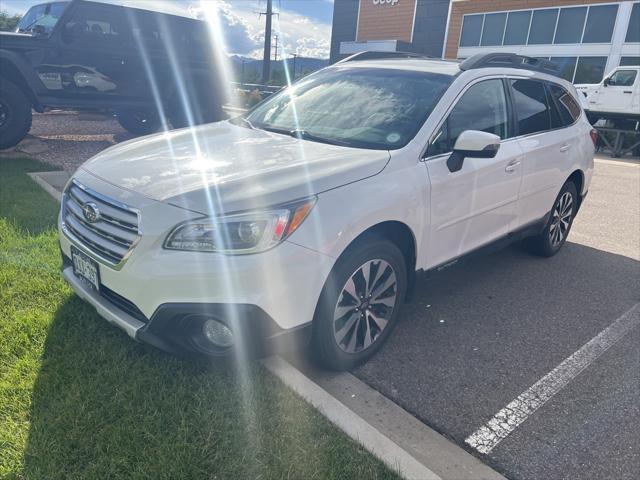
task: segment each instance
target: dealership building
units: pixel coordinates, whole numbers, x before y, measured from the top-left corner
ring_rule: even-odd
[[[331,46],[331,62],[362,51],[407,51],[450,59],[464,59],[478,53],[495,52],[510,52],[533,57],[549,59],[558,64],[563,77],[575,83],[598,83],[605,73],[620,65],[640,65],[640,1],[551,0],[335,0]]]

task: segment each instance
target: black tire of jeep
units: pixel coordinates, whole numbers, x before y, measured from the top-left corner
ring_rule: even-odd
[[[0,79],[0,114],[5,119],[0,121],[0,149],[5,149],[13,147],[19,143],[28,133],[31,127],[32,121],[32,109],[30,100],[24,92],[16,85],[12,82],[5,79]]]
[[[348,248],[335,265],[324,287],[317,305],[312,326],[312,337],[311,341],[312,353],[318,363],[327,368],[338,371],[350,369],[364,362],[374,355],[382,346],[386,342],[397,322],[398,314],[406,294],[407,282],[406,264],[402,253],[395,244],[383,238],[372,235],[367,235]],[[343,289],[350,277],[369,261],[378,259],[383,260],[391,266],[396,276],[396,297],[394,306],[387,324],[368,347],[354,353],[348,353],[339,346],[334,333],[334,312]]]
[[[160,128],[162,123],[158,112],[153,110],[145,110],[126,109],[117,112],[116,116],[119,123],[125,130],[135,135],[147,135],[157,132]]]
[[[538,235],[527,238],[523,241],[523,246],[530,252],[536,255],[544,257],[550,257],[556,254],[563,246],[570,232],[571,227],[576,215],[578,206],[578,196],[575,184],[569,179],[563,186],[554,202],[549,218],[542,232]],[[571,195],[571,215],[566,228],[559,243],[555,244],[552,243],[550,231],[552,227],[557,220],[554,214],[558,209],[562,198],[567,193]]]
[[[185,109],[185,105],[175,99],[169,113],[169,117],[171,124],[174,128],[183,128],[191,126],[195,126],[219,121],[227,118],[219,102],[215,99],[209,99],[209,101],[204,100],[203,103],[192,107],[188,113]],[[206,98],[204,96],[200,98]]]

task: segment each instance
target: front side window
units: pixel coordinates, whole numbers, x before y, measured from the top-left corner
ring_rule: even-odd
[[[21,33],[25,33],[33,31],[37,25],[44,28],[45,33],[50,34],[53,29],[64,12],[69,2],[56,2],[54,3],[38,5],[31,8],[20,21],[17,26],[17,31]]]
[[[459,135],[466,130],[478,130],[498,135],[502,139],[509,138],[508,125],[507,104],[502,79],[493,79],[480,82],[472,86],[464,93],[447,118],[440,129],[433,137],[428,150],[428,156],[436,155],[451,152]]]
[[[511,80],[512,89],[516,113],[518,121],[518,135],[527,135],[545,131],[551,129],[551,118],[550,111],[543,82],[523,79]]]
[[[96,4],[79,4],[67,26],[73,33],[75,42],[98,47],[107,47],[118,48],[123,45],[123,41],[124,33],[122,13],[120,8]]]
[[[609,86],[619,86],[628,87],[633,86],[636,78],[636,71],[632,70],[619,70],[609,77]]]
[[[428,117],[436,103],[452,82],[454,77],[448,74],[394,69],[341,66],[325,70],[311,76],[273,96],[253,110],[245,117],[254,127],[315,141],[363,148],[391,150],[401,148],[411,141]]]

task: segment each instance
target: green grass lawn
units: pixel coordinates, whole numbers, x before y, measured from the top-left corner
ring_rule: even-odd
[[[242,368],[219,364],[203,365],[177,359],[134,341],[99,317],[94,310],[78,299],[62,279],[55,223],[58,205],[25,174],[47,168],[31,160],[0,158],[0,478],[31,479],[191,478],[242,479],[289,478],[296,479],[397,478],[396,474],[343,434],[257,363]]]

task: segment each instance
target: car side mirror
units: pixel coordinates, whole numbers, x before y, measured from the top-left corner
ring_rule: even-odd
[[[36,37],[42,37],[46,35],[46,28],[42,25],[35,25],[32,31],[35,38]]]
[[[494,158],[500,147],[500,137],[491,133],[473,130],[466,130],[460,134],[456,142],[452,153],[447,161],[447,165],[451,173],[461,170],[465,158]]]
[[[603,82],[603,86],[606,87],[608,87],[609,86],[611,82],[610,78],[605,78]]]

